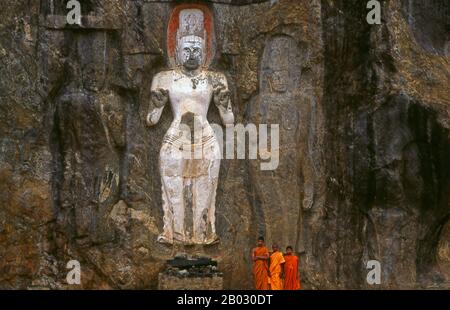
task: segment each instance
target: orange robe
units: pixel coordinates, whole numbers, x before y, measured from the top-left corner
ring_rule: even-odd
[[[298,258],[297,256],[290,254],[292,255],[286,255],[284,256],[285,262],[284,271],[285,269],[285,276],[284,289],[287,290],[298,290],[301,288],[300,281],[298,273]]]
[[[255,261],[254,260],[253,271],[255,287],[258,290],[269,290],[268,279],[268,264],[267,260],[263,260],[259,259]],[[267,248],[263,246],[264,247],[257,247],[255,250],[254,255],[257,256],[261,256],[268,255],[269,253]]]
[[[281,268],[281,264],[285,262],[282,252],[276,251],[270,257],[270,282],[271,290],[282,290],[283,288],[283,282],[280,276],[281,274],[282,269]]]

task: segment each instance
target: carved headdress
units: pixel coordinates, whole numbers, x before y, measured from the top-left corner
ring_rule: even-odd
[[[179,27],[177,31],[177,54],[179,53],[179,49],[183,42],[189,41],[190,42],[199,42],[202,46],[203,49],[205,49],[205,41],[206,33],[204,27],[204,16],[202,11],[198,9],[185,9],[180,11],[179,16]],[[204,56],[202,60],[204,63]]]
[[[177,31],[177,41],[187,36],[195,36],[200,38],[205,39],[206,35],[204,27],[204,16],[203,12],[199,9],[185,9],[180,11],[179,16],[179,27]]]
[[[188,41],[201,42],[204,52],[204,64],[208,65],[211,59],[213,52],[212,40],[213,32],[212,14],[206,6],[199,4],[182,4],[174,8],[168,26],[168,55],[171,62],[176,61],[177,50],[182,42]]]

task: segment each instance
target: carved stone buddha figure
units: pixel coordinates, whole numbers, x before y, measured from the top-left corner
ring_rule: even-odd
[[[179,25],[176,38],[176,67],[159,73],[154,76],[151,87],[151,102],[153,107],[149,112],[146,120],[149,127],[158,123],[165,105],[170,103],[174,118],[169,129],[165,135],[160,152],[159,163],[162,184],[163,218],[164,226],[163,231],[158,238],[159,242],[171,244],[175,243],[186,244],[211,244],[218,241],[215,228],[215,200],[221,156],[219,144],[207,119],[207,113],[211,100],[218,108],[223,124],[233,124],[234,117],[231,107],[230,94],[225,76],[221,73],[209,71],[205,61],[205,36],[203,11],[196,9],[184,9],[179,12]]]

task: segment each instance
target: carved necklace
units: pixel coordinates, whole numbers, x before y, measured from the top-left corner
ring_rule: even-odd
[[[198,79],[194,78],[192,79],[191,80],[192,84],[192,88],[195,89],[196,89],[198,83],[199,83]]]
[[[192,86],[193,89],[196,89],[198,84],[199,84],[201,80],[202,81],[206,79],[205,77],[200,77],[203,75],[201,74],[197,75],[199,76],[193,77],[191,78]]]
[[[203,73],[199,73],[198,75],[194,76],[193,76],[188,73],[184,72],[180,70],[180,74],[178,78],[175,78],[175,82],[176,81],[180,79],[184,76],[190,78],[191,80],[193,90],[194,89],[196,89],[198,84],[200,83],[200,81],[206,80],[206,77],[202,77],[203,75]]]

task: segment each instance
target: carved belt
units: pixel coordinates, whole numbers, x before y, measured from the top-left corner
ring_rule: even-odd
[[[207,127],[203,128],[202,134],[203,133],[202,137],[194,137],[193,141],[188,139],[188,138],[185,134],[185,132],[176,127],[171,127],[168,131],[164,137],[163,142],[164,144],[168,144],[172,145],[181,150],[190,148],[192,150],[195,148],[202,148],[204,149],[217,143],[216,136],[215,138],[214,132],[211,127],[207,126]]]

